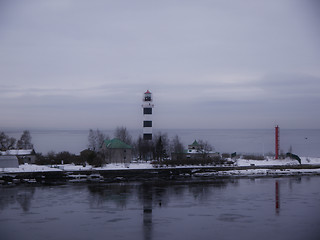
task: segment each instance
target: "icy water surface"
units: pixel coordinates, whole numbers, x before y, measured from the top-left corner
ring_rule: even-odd
[[[291,239],[320,239],[320,176],[307,177],[273,178],[211,180],[210,182],[161,182],[98,184],[71,184],[55,186],[38,186],[22,185],[14,187],[0,187],[0,228],[1,240],[26,239],[24,240],[77,239],[171,239]]]

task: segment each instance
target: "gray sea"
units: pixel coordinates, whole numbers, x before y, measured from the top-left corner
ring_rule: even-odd
[[[190,144],[195,140],[203,139],[209,142],[214,147],[217,152],[224,153],[231,153],[235,152],[242,153],[251,153],[264,155],[275,152],[275,143],[274,128],[269,129],[159,129],[154,129],[154,134],[159,132],[167,134],[170,140],[177,134],[185,147]],[[30,130],[34,146],[36,151],[45,154],[50,151],[58,152],[67,151],[78,154],[83,150],[87,148],[88,142],[88,136],[89,130]],[[300,156],[311,157],[320,157],[320,129],[280,129],[280,150],[284,153],[288,152],[291,147],[292,152]],[[1,130],[18,139],[21,136],[22,130],[14,130]],[[133,140],[137,139],[142,133],[142,129],[129,129],[129,132],[132,136]],[[107,135],[113,137],[114,130],[101,130]]]
[[[304,176],[302,177],[221,179],[192,182],[181,182],[167,181],[155,182],[149,181],[141,182],[103,184],[71,184],[48,186],[40,185],[21,185],[14,187],[0,187],[0,240],[57,240],[64,240],[75,239],[79,240],[100,239],[160,240],[164,239],[171,240],[183,239],[188,240],[210,239],[281,240],[320,240],[320,176]]]

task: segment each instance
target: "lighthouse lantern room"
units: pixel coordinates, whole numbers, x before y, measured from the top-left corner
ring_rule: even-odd
[[[146,140],[152,140],[152,110],[154,106],[152,97],[152,93],[148,90],[144,93],[143,100],[143,105],[142,103],[143,112],[143,139]]]

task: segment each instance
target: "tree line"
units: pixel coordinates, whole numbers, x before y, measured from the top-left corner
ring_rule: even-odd
[[[135,140],[132,139],[132,137],[126,128],[127,127],[117,127],[114,132],[114,137],[119,139],[123,142],[133,147],[133,155],[139,160],[148,160],[152,159],[161,160],[168,158],[170,153],[173,152],[181,153],[185,150],[177,134],[171,141],[166,133],[159,132],[153,135],[153,140],[149,141],[144,141],[141,135]],[[102,147],[105,140],[109,140],[110,138],[109,136],[104,134],[99,130],[94,130],[90,129],[88,139],[88,149],[97,153],[101,153],[103,151]]]
[[[132,154],[136,160],[146,160],[167,161],[170,157],[171,153],[184,153],[184,147],[178,135],[177,135],[170,139],[166,133],[159,132],[153,135],[153,140],[149,141],[144,141],[141,135],[135,140],[132,137],[126,127],[118,127],[114,130],[113,137],[119,139],[132,147]],[[110,140],[110,137],[98,129],[94,130],[90,129],[88,136],[88,142],[87,149],[84,149],[79,155],[73,154],[67,151],[56,153],[52,151],[44,155],[41,153],[36,153],[37,157],[36,164],[59,164],[63,163],[66,164],[73,163],[79,165],[89,164],[95,166],[103,166],[105,159],[106,151],[103,146],[105,140]],[[31,136],[29,130],[24,130],[19,140],[8,136],[3,132],[0,133],[0,147],[2,151],[13,149],[33,149],[33,145],[31,142]],[[205,151],[210,151],[214,149],[208,142],[200,140],[198,142],[203,146]]]
[[[114,137],[119,139],[125,143],[133,147],[132,151],[134,157],[138,160],[154,160],[159,162],[169,160],[171,153],[180,154],[184,153],[184,147],[178,135],[177,135],[170,139],[166,133],[159,132],[153,135],[153,139],[150,141],[145,141],[141,135],[135,140],[132,139],[132,137],[126,128],[127,127],[117,127],[114,132]],[[107,135],[103,134],[99,129],[95,130],[90,129],[88,139],[88,148],[85,152],[87,155],[92,157],[94,163],[103,164],[105,154],[105,149],[102,148],[104,141],[111,138]],[[206,141],[200,140],[197,142],[203,147],[204,153],[212,151],[214,148]]]
[[[0,147],[1,151],[3,151],[15,149],[33,149],[33,144],[31,143],[31,139],[32,139],[29,131],[28,130],[24,130],[19,140],[14,139],[16,138],[10,137],[3,132],[0,132]]]

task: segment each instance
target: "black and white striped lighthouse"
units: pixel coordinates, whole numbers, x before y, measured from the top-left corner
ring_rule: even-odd
[[[152,110],[154,106],[153,101],[152,94],[148,89],[144,94],[143,98],[143,102],[142,106],[143,110],[143,139],[146,140],[152,140]]]

